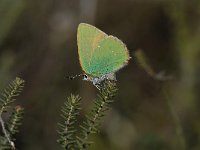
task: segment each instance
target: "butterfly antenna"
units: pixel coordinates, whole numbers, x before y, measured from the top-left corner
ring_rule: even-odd
[[[80,75],[71,76],[67,76],[66,79],[68,79],[72,80],[78,77],[83,76],[85,75],[83,74],[78,74]]]

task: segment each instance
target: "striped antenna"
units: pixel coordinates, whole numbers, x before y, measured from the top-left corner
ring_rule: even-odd
[[[80,75],[68,76],[64,79],[68,79],[72,80],[78,77],[82,76],[83,78],[87,75],[83,74],[78,74]]]

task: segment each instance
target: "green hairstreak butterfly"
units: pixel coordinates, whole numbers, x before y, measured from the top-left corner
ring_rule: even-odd
[[[83,76],[83,80],[91,81],[97,88],[100,83],[106,79],[111,80],[116,80],[115,75],[116,72],[120,69],[127,65],[129,59],[130,59],[128,51],[125,45],[122,41],[115,37],[107,34],[93,26],[85,23],[80,23],[78,27],[77,37],[78,47],[78,51],[80,64],[84,72],[84,74],[80,74]]]

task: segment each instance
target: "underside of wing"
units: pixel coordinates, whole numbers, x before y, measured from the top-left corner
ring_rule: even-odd
[[[99,44],[100,41],[107,36],[105,33],[93,26],[85,23],[80,23],[78,27],[77,39],[78,43],[78,48],[79,58],[80,64],[84,72],[85,70],[86,74],[90,68],[91,59],[92,59],[94,52],[96,48]]]
[[[88,71],[92,76],[99,77],[103,75],[115,72],[123,67],[127,64],[129,59],[130,59],[128,51],[124,43],[117,38],[112,36],[108,36],[101,40],[100,42],[96,49],[95,48],[93,56],[90,62],[90,68]]]

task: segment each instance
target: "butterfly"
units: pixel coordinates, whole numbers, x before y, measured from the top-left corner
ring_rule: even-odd
[[[99,89],[99,87],[100,83],[106,79],[109,80],[116,80],[115,73],[122,68],[127,65],[130,58],[129,53],[126,46],[122,41],[115,37],[111,35],[108,35],[94,26],[84,23],[80,23],[78,27],[77,36],[77,37],[79,60],[81,67],[84,72],[84,73],[70,78],[73,78],[79,76],[83,76],[83,80],[90,81]]]

